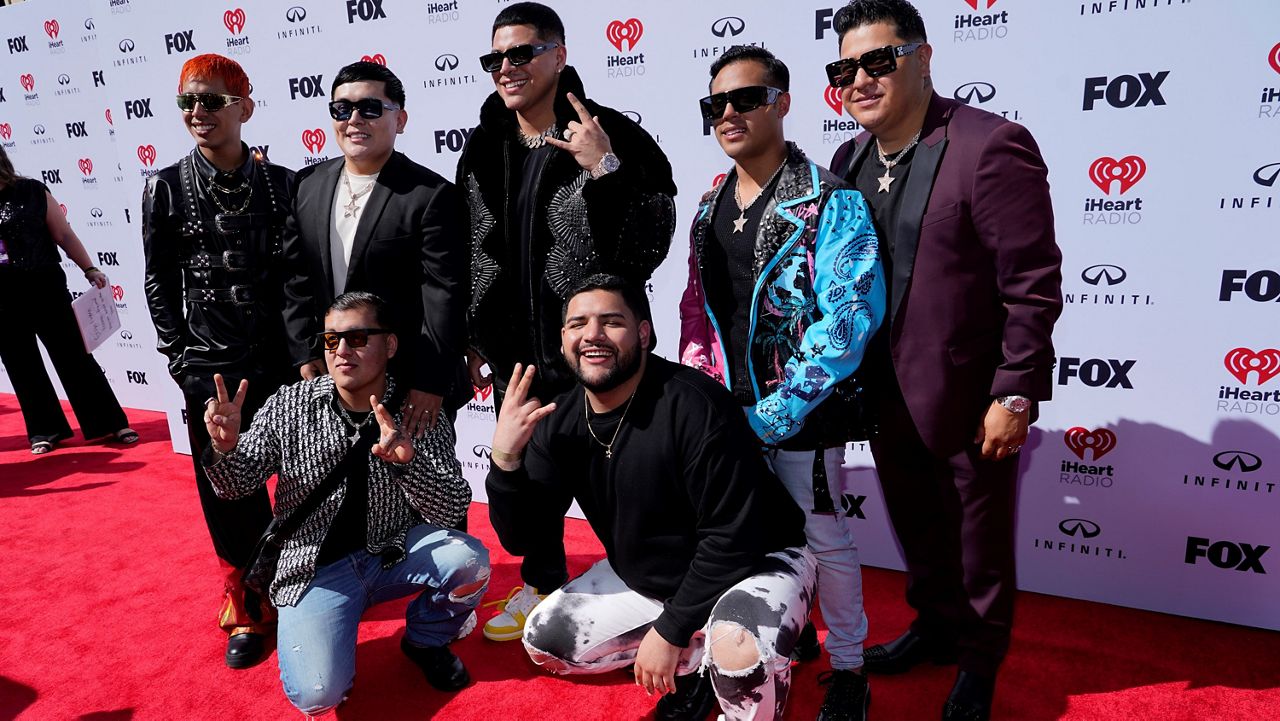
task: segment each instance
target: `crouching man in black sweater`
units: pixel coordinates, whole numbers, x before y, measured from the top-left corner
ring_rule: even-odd
[[[580,383],[545,406],[527,395],[536,369],[516,367],[497,424],[487,485],[492,522],[505,548],[520,556],[563,545],[558,523],[575,498],[605,548],[607,557],[548,597],[530,615],[522,638],[531,659],[554,673],[601,673],[633,665],[637,685],[668,694],[658,701],[657,719],[704,719],[717,697],[727,719],[780,719],[790,686],[790,653],[812,605],[816,583],[816,562],[805,546],[803,515],[766,464],[753,434],[731,393],[705,375],[650,354],[655,341],[645,292],[615,276],[594,275],[570,295],[563,312],[562,351]]]

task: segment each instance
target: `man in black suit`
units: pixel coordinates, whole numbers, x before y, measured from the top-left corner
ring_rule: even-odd
[[[450,182],[394,150],[396,135],[403,132],[408,119],[403,84],[388,68],[365,60],[343,67],[334,79],[329,107],[334,134],[344,156],[298,172],[294,212],[285,233],[284,253],[294,275],[285,285],[285,316],[292,358],[305,380],[325,372],[313,340],[319,328],[319,313],[343,292],[368,291],[386,299],[396,315],[396,333],[405,341],[390,370],[411,388],[403,405],[406,428],[418,436],[437,421],[445,395],[456,390],[463,373],[462,358],[466,302],[466,247],[459,222],[460,201]]]

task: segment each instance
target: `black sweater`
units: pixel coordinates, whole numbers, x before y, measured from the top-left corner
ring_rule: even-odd
[[[552,530],[575,498],[603,544],[611,567],[632,590],[664,602],[664,609],[653,626],[669,642],[682,647],[704,624],[715,601],[734,584],[755,572],[766,554],[805,543],[803,515],[768,466],[738,403],[723,386],[701,373],[650,354],[645,374],[613,446],[613,459],[605,459],[603,446],[590,438],[584,417],[584,391],[580,385],[557,398],[557,410],[537,427],[519,469],[507,473],[494,466],[487,477],[491,520],[505,548],[518,555],[563,544],[563,538]],[[597,435],[608,441],[622,408],[612,413],[592,418]]]

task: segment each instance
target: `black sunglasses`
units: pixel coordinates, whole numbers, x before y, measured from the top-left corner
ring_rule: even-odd
[[[336,351],[341,341],[345,339],[349,348],[361,348],[367,346],[370,335],[380,335],[394,332],[386,329],[362,328],[343,331],[327,331],[319,333],[316,336],[320,341],[324,349],[330,351]]]
[[[715,120],[723,116],[728,104],[732,103],[735,110],[739,113],[745,113],[767,105],[773,104],[784,91],[777,88],[765,86],[749,86],[710,95],[700,99],[700,106],[703,117],[708,120]]]
[[[207,93],[183,93],[176,96],[177,106],[185,113],[194,112],[197,102],[208,112],[215,113],[230,105],[240,102],[244,98],[227,94]]]
[[[559,47],[558,43],[546,43],[537,45],[525,44],[514,46],[504,51],[496,51],[480,56],[479,60],[483,70],[487,72],[496,72],[501,69],[504,57],[508,60],[512,66],[519,66],[531,62],[534,58],[543,54],[549,50]]]
[[[339,100],[328,103],[329,111],[332,118],[339,121],[348,121],[352,116],[353,112],[358,112],[361,117],[367,119],[376,119],[382,117],[384,109],[389,110],[399,110],[400,106],[393,104],[387,104],[376,98],[365,98],[357,101]]]
[[[846,58],[829,63],[825,66],[830,85],[837,88],[848,86],[855,82],[857,71],[860,66],[872,78],[881,77],[897,70],[897,58],[911,54],[924,43],[909,43],[898,46],[889,46],[869,51],[856,58]]]

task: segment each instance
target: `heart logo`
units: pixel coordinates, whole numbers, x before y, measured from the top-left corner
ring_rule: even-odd
[[[224,24],[232,34],[239,34],[244,28],[246,21],[246,15],[243,9],[238,8],[233,11],[231,10],[224,12]]]
[[[1147,169],[1146,163],[1140,156],[1130,155],[1118,160],[1106,156],[1098,158],[1089,167],[1089,179],[1105,193],[1110,195],[1112,183],[1117,181],[1121,184],[1119,194],[1123,195],[1139,181],[1144,176]]]
[[[842,115],[844,107],[840,95],[840,89],[828,85],[824,92],[824,100],[829,107],[839,115]]]
[[[387,63],[385,56],[380,53],[372,55],[366,55],[362,56],[361,60],[367,62],[372,62],[386,67]]]
[[[57,20],[53,19],[44,22],[44,29],[47,35],[52,39],[56,39],[60,30],[60,26]]]
[[[68,212],[67,206],[64,204],[62,204],[60,202],[59,206],[61,211],[65,218]]]
[[[493,394],[493,385],[491,384],[483,388],[473,386],[473,396],[475,401],[480,402],[486,401]]]
[[[638,18],[630,18],[624,22],[616,20],[610,22],[606,29],[606,39],[621,52],[633,50],[643,34],[643,25]],[[623,44],[629,46],[624,50]]]
[[[157,153],[154,145],[139,145],[137,151],[137,155],[140,161],[145,165],[149,167],[153,165],[157,156]]]
[[[727,177],[727,173],[721,173],[716,175],[713,179],[711,186],[713,189],[719,186]]]
[[[32,74],[22,74],[20,77],[20,83],[27,92],[31,92],[33,90],[35,82]]]
[[[112,285],[112,291],[113,299],[117,302],[122,301],[125,295],[123,287],[119,285]]]
[[[1280,43],[1277,43],[1271,50],[1268,58],[1270,66],[1278,73],[1280,73]]]
[[[78,160],[78,166],[83,175],[87,176],[91,175],[93,168],[93,161],[89,158],[83,158]]]
[[[2,137],[6,140],[10,139],[12,134],[11,125],[7,123],[2,123],[4,124],[0,124],[0,137]]]
[[[302,131],[302,142],[307,149],[314,155],[319,153],[324,147],[326,140],[326,135],[322,129],[318,129]]]
[[[108,107],[105,111],[105,117],[107,121],[110,125],[113,125],[113,121],[111,109]]]
[[[979,4],[982,0],[964,0],[975,11],[979,9]],[[985,0],[985,4],[988,9],[994,5],[998,0]]]
[[[1086,460],[1086,452],[1091,449],[1093,453],[1093,460],[1098,460],[1115,448],[1117,444],[1117,435],[1109,429],[1104,428],[1091,431],[1083,427],[1073,427],[1064,433],[1064,443],[1081,461]]]
[[[1251,372],[1256,372],[1258,377],[1258,385],[1264,385],[1280,373],[1280,349],[1269,348],[1256,352],[1249,348],[1239,347],[1228,352],[1224,358],[1224,365],[1229,372],[1243,384],[1248,385],[1248,377]]]

